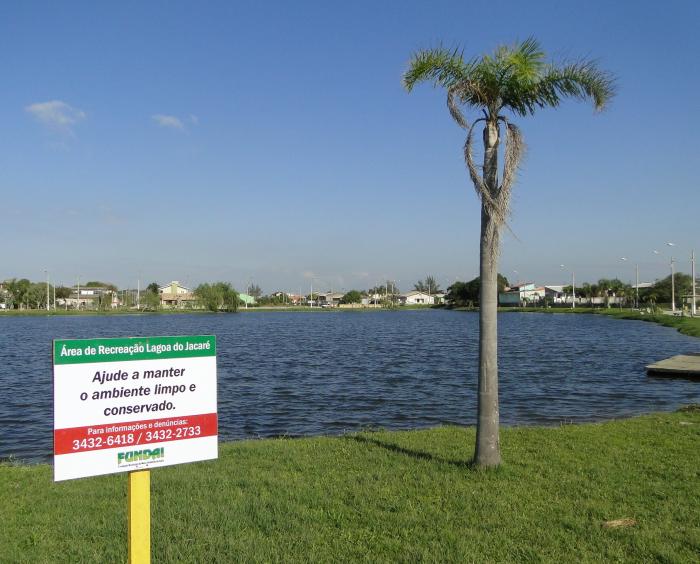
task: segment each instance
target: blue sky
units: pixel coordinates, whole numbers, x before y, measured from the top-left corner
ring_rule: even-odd
[[[266,291],[307,289],[312,275],[318,288],[364,288],[391,277],[403,290],[430,273],[443,284],[478,274],[479,206],[462,161],[463,132],[449,119],[443,92],[424,84],[408,95],[400,79],[412,51],[440,44],[461,46],[469,56],[534,35],[554,59],[593,57],[618,76],[618,94],[608,111],[595,115],[589,105],[572,102],[518,121],[530,146],[513,199],[512,233],[504,233],[500,270],[509,278],[561,284],[569,277],[559,265],[574,269],[580,281],[616,276],[631,282],[636,261],[643,281],[666,276],[671,250],[678,258],[677,269],[687,272],[690,248],[700,249],[697,178],[700,72],[699,5],[694,2],[485,2],[120,3],[116,4],[30,2],[0,7],[0,67],[4,79],[0,101],[0,242],[0,279],[16,276],[39,280],[47,268],[53,280],[72,285],[78,276],[134,287],[139,276],[143,282],[227,280],[242,289],[250,278]]]

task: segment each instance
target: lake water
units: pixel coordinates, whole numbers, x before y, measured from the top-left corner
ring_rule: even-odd
[[[12,455],[28,460],[48,460],[52,451],[52,398],[51,339],[58,338],[206,334],[217,335],[220,439],[290,435],[338,434],[371,426],[400,429],[449,424],[475,424],[478,341],[478,314],[438,310],[390,312],[249,312],[232,315],[159,315],[83,317],[0,317],[0,458]],[[682,404],[700,403],[700,383],[688,380],[648,378],[643,366],[675,354],[700,351],[700,341],[655,324],[588,315],[504,313],[499,315],[501,421],[505,424],[549,424],[609,419],[654,411],[672,410]]]

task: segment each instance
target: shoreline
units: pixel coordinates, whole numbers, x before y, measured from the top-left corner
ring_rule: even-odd
[[[138,310],[110,310],[106,311],[94,310],[64,310],[58,309],[49,311],[32,309],[26,310],[0,310],[0,317],[42,317],[65,316],[86,316],[90,317],[99,316],[146,315],[188,314],[195,315],[212,315],[257,312],[321,313],[344,312],[404,311],[417,311],[437,309],[445,309],[441,307],[418,305],[393,307],[331,307],[333,308],[294,306],[259,306],[247,308],[241,307],[235,312],[213,312],[202,309],[182,309]]]
[[[388,428],[381,426],[373,426],[365,427],[354,430],[347,430],[337,433],[326,433],[302,435],[282,434],[267,436],[250,436],[238,438],[233,438],[219,441],[219,445],[236,444],[252,441],[254,442],[284,440],[296,441],[301,440],[326,439],[340,439],[350,436],[365,433],[395,433],[428,432],[447,427],[452,427],[460,429],[476,429],[476,423],[463,425],[454,423],[446,424],[439,424],[434,425],[403,428]],[[700,404],[681,404],[674,408],[667,411],[654,411],[640,412],[606,418],[601,417],[575,421],[564,418],[558,421],[531,423],[499,423],[499,429],[524,429],[541,430],[554,429],[564,426],[574,426],[599,425],[655,415],[666,415],[678,412],[689,411],[700,411]],[[0,457],[0,466],[5,465],[32,467],[44,465],[50,465],[54,455],[52,452],[40,459],[32,459],[19,457],[12,454]]]

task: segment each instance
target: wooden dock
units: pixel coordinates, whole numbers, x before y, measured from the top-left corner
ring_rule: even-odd
[[[675,376],[695,379],[696,378],[700,379],[700,353],[693,354],[677,355],[650,365],[646,366],[647,373],[650,375],[671,377]]]

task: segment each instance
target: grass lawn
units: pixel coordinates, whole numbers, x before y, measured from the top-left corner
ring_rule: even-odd
[[[153,521],[152,549],[154,562],[331,561],[570,562],[630,561],[697,562],[700,557],[700,408],[597,424],[502,429],[503,466],[495,472],[472,471],[468,465],[474,442],[474,428],[447,427],[405,432],[374,432],[338,437],[246,441],[222,444],[219,460],[152,471]],[[124,562],[126,558],[126,478],[125,474],[52,484],[50,465],[0,465],[1,562]],[[632,518],[636,525],[606,529],[605,521]]]
[[[700,317],[676,316],[661,314],[643,314],[634,310],[613,310],[612,308],[603,312],[604,314],[623,319],[633,319],[650,322],[654,322],[666,326],[675,328],[680,332],[689,336],[700,337]]]

